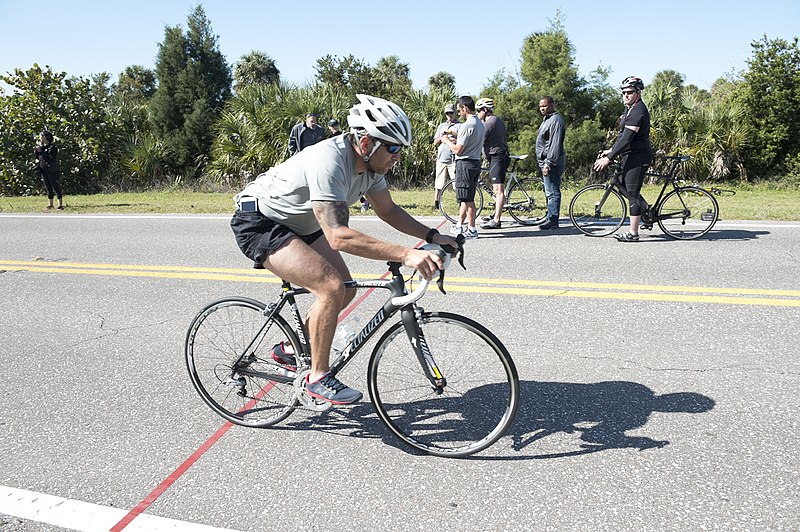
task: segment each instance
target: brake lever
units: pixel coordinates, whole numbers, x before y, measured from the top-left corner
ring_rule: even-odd
[[[445,252],[451,255],[457,254],[458,261],[462,268],[462,269],[466,270],[464,262],[464,246],[465,238],[463,234],[458,234],[456,239],[458,246],[456,249],[449,245],[443,245],[442,248]],[[437,281],[437,286],[440,292],[446,295],[444,287],[445,270],[440,270],[439,277]]]

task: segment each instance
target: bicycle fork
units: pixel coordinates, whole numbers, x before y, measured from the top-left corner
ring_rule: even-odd
[[[423,312],[422,308],[413,305],[402,309],[401,316],[405,329],[418,361],[426,377],[430,382],[436,395],[441,395],[447,385],[446,379],[441,372],[434,359],[427,344],[421,325]]]

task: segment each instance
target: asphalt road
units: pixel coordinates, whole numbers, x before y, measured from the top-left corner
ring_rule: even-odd
[[[204,405],[191,386],[183,360],[184,334],[194,315],[210,300],[232,294],[270,300],[278,289],[265,275],[255,276],[235,245],[225,217],[130,217],[50,215],[0,216],[0,521],[0,530],[107,529],[127,518],[125,530],[190,529],[190,523],[235,530],[797,530],[800,525],[800,238],[799,223],[720,222],[710,237],[691,242],[668,241],[656,229],[636,245],[586,237],[569,227],[550,234],[512,226],[467,243],[467,271],[451,270],[447,296],[431,292],[421,301],[425,308],[456,311],[481,321],[503,340],[516,361],[522,383],[522,407],[507,437],[472,459],[443,459],[410,453],[383,429],[368,402],[318,415],[299,411],[274,430],[229,427]],[[413,244],[373,219],[356,219],[354,225],[368,233]],[[365,391],[365,355],[342,374],[343,381]],[[383,264],[348,257],[353,273],[381,276]],[[374,309],[379,296],[370,296],[362,305]]]

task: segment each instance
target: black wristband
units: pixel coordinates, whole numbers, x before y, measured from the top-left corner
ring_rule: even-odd
[[[433,243],[432,240],[439,232],[436,228],[431,228],[425,237],[425,241],[430,244],[431,243]]]

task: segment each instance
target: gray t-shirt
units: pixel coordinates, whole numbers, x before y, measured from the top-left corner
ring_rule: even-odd
[[[478,119],[476,115],[469,115],[465,121],[459,128],[456,143],[462,145],[464,148],[461,153],[455,157],[456,160],[463,159],[473,159],[480,160],[483,146],[485,133],[483,123]]]
[[[439,138],[446,131],[454,131],[456,134],[461,124],[459,121],[453,122],[446,121],[438,126],[433,139]],[[437,161],[446,164],[452,163],[452,153],[447,144],[441,142],[438,147]]]
[[[286,226],[299,235],[307,235],[321,229],[312,211],[311,201],[346,201],[348,205],[355,203],[362,195],[388,188],[384,175],[374,173],[368,170],[361,174],[356,173],[356,155],[350,143],[351,134],[345,134],[330,138],[307,148],[280,164],[261,174],[233,199],[238,203],[241,196],[251,196],[259,199],[259,210],[267,217]]]

